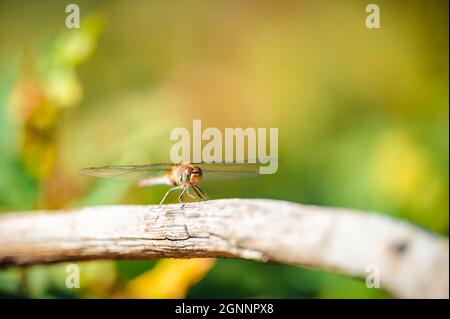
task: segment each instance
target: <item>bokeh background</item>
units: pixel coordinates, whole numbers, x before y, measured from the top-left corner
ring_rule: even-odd
[[[367,1],[96,1],[76,1],[81,10],[81,29],[71,30],[65,28],[67,1],[8,1],[0,0],[0,212],[27,210],[68,208],[99,204],[157,204],[167,187],[140,189],[131,181],[95,180],[77,175],[81,168],[88,166],[169,161],[170,131],[176,127],[192,128],[192,119],[201,119],[204,127],[279,127],[279,156],[282,160],[277,174],[239,182],[206,185],[205,189],[211,198],[239,197],[280,199],[310,204],[349,207],[379,212],[408,220],[433,232],[448,235],[449,94],[448,87],[448,1],[377,1],[381,10],[381,29],[367,29],[365,25]],[[318,270],[236,260],[197,259],[193,260],[126,261],[81,262],[81,289],[65,288],[65,264],[0,270],[0,295],[8,297],[51,298],[128,297],[134,298],[193,297],[390,298],[382,289],[367,289],[364,281]]]

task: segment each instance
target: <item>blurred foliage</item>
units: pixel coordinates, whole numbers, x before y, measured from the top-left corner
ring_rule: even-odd
[[[147,272],[132,280],[127,285],[124,295],[130,298],[182,298],[186,297],[188,289],[194,284],[198,282],[212,267],[216,259],[200,258],[195,259],[161,259],[152,270]]]
[[[379,1],[381,12],[381,30],[369,30],[365,26],[365,1],[255,1],[237,2],[179,1],[175,4],[158,1],[115,1],[106,3],[80,0],[81,29],[65,29],[65,4],[48,0],[35,3],[2,0],[0,5],[0,211],[60,208],[100,204],[149,204],[158,202],[167,188],[138,189],[131,181],[93,180],[76,175],[83,166],[167,161],[170,147],[169,133],[173,127],[191,127],[193,119],[202,119],[202,127],[278,127],[281,164],[277,174],[243,182],[204,185],[209,197],[269,197],[314,204],[350,207],[393,215],[448,236],[448,132],[448,1]],[[201,260],[81,262],[81,288],[76,290],[64,288],[65,264],[0,271],[0,295],[37,298],[144,297],[262,297],[388,298],[384,291],[366,288],[363,281],[315,270],[237,260]]]

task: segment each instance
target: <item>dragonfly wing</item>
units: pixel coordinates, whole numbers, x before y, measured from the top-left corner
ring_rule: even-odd
[[[207,182],[214,181],[222,181],[233,180],[237,179],[254,177],[258,176],[258,172],[254,170],[224,170],[220,171],[212,170],[204,170],[202,169],[203,176],[203,180]]]
[[[222,161],[204,162],[206,161],[198,162],[194,162],[190,164],[195,165],[201,165],[211,167],[229,167],[233,168],[238,167],[242,168],[243,167],[258,167],[261,165],[265,165],[270,161],[282,161],[276,157],[266,157],[268,158],[256,159],[245,159],[242,161],[233,160],[231,161]]]
[[[198,166],[202,169],[203,175],[203,179],[206,181],[220,181],[233,180],[243,178],[256,177],[258,174],[258,164],[256,163],[222,162],[216,162],[212,163],[205,163],[193,164]]]
[[[168,163],[161,163],[159,164],[154,164],[132,165],[117,165],[111,166],[95,167],[85,168],[79,172],[82,175],[103,178],[129,178],[147,176],[156,176],[163,175],[169,171],[173,165]]]
[[[246,160],[244,163],[236,161],[222,161],[220,162],[206,162],[192,163],[193,165],[197,165],[202,169],[203,175],[203,180],[207,182],[210,181],[223,181],[239,179],[244,178],[255,177],[257,176],[259,164],[257,163],[250,163]]]
[[[203,162],[193,163],[191,164],[196,165],[201,168],[203,173],[203,177],[205,181],[219,181],[232,180],[242,178],[256,177],[258,174],[260,165],[265,165],[265,163],[270,160],[275,160],[279,161],[279,159],[275,157],[270,157],[268,158],[264,158],[264,161],[256,159],[247,159],[243,161],[229,161],[207,162]]]

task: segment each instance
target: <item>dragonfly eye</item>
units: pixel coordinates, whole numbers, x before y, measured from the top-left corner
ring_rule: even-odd
[[[199,167],[195,166],[192,172],[193,175],[197,176],[202,175],[201,169]]]
[[[194,167],[191,173],[190,180],[191,183],[193,184],[197,184],[202,178],[202,172],[200,168],[198,167]]]

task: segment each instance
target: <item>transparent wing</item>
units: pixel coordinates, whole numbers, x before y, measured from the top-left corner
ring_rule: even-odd
[[[254,177],[258,176],[258,170],[259,164],[255,163],[239,163],[235,161],[233,162],[199,163],[193,163],[202,169],[204,181],[222,181]]]
[[[163,175],[169,171],[174,164],[168,163],[160,163],[156,164],[130,165],[119,165],[109,166],[84,168],[80,172],[81,175],[103,178],[118,177],[133,177],[152,176],[156,176]]]
[[[216,171],[202,170],[203,174],[203,180],[207,182],[214,181],[222,181],[233,180],[237,179],[254,177],[258,176],[258,175],[257,171],[244,171],[246,170],[238,171],[237,170],[231,171]]]

